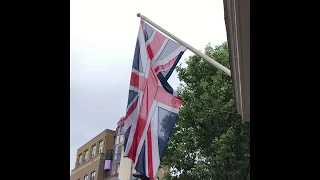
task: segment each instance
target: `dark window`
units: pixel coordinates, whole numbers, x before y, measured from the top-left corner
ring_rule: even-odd
[[[88,180],[88,175],[85,175],[84,178],[84,180]]]
[[[108,150],[107,153],[107,157],[106,155],[107,160],[112,160],[113,155],[112,157],[113,154],[113,150]]]
[[[94,170],[91,174],[91,176],[90,180],[94,180],[95,175],[95,171]]]
[[[121,154],[122,150],[122,146],[123,147],[121,144],[118,148],[118,152],[116,152]]]

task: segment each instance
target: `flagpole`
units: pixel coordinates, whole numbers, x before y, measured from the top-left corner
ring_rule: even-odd
[[[188,49],[194,53],[201,57],[209,63],[220,70],[221,70],[227,74],[229,76],[231,76],[231,74],[230,70],[214,60],[208,56],[204,54],[188,44],[177,37],[173,35],[158,25],[156,24],[145,16],[139,13],[138,12],[137,17],[139,17],[143,20],[147,22],[159,30],[163,33],[165,34],[179,43],[183,45]]]

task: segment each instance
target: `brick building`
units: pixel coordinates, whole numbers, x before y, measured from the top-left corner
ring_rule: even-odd
[[[103,180],[110,176],[110,169],[111,161],[113,153],[113,145],[114,141],[115,131],[110,130],[106,129],[77,150],[77,156],[76,160],[75,167],[71,172],[71,180]]]
[[[134,177],[132,173],[136,173],[135,169],[133,168],[131,160],[123,156],[124,150],[123,146],[124,142],[124,131],[123,127],[125,118],[123,117],[118,121],[116,131],[114,131],[107,129],[95,137],[77,150],[77,156],[76,160],[75,167],[71,172],[71,176],[70,180],[139,180],[139,178]],[[165,169],[162,168],[158,171],[156,179],[161,180],[164,175]]]

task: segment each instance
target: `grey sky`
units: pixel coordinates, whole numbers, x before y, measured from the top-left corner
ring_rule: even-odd
[[[85,143],[107,128],[115,130],[117,121],[125,114],[133,55],[139,26],[139,19],[135,14],[139,12],[155,22],[170,32],[191,45],[197,49],[203,50],[206,44],[210,42],[213,46],[226,41],[226,33],[224,19],[223,0],[199,0],[195,1],[177,0],[106,0],[70,0],[70,96],[70,171],[74,168],[76,156],[76,150]],[[170,84],[175,88],[180,84],[175,71],[169,80]],[[188,51],[182,56],[181,63],[186,58],[194,53]]]

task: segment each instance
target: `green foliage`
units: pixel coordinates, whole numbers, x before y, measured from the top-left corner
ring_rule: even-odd
[[[177,67],[178,76],[180,81],[184,83],[179,86],[178,91],[183,100],[183,107],[181,108],[177,122],[169,141],[162,163],[173,168],[171,174],[180,172],[179,177],[173,177],[168,174],[165,179],[200,180],[212,179],[223,180],[245,180],[250,179],[250,124],[243,123],[240,116],[236,112],[231,78],[212,66],[197,55],[192,55],[186,62],[188,66],[183,68],[181,64]],[[209,43],[205,49],[205,54],[214,59],[223,65],[229,68],[229,59],[227,43],[212,48]]]

